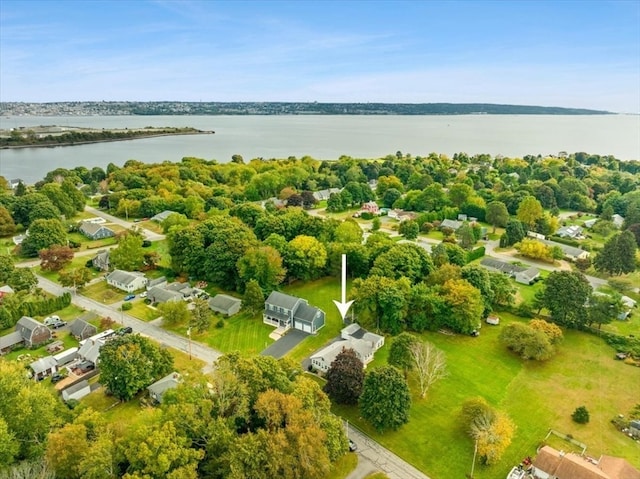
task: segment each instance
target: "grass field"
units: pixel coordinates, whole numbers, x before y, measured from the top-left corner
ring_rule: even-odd
[[[118,290],[113,287],[108,285],[106,281],[100,281],[86,287],[82,290],[82,295],[86,296],[99,302],[105,304],[112,304],[124,299],[126,293]]]
[[[640,370],[613,360],[613,350],[597,337],[584,333],[568,331],[557,355],[546,363],[525,362],[511,354],[498,342],[498,334],[504,324],[518,319],[503,312],[501,327],[483,327],[481,337],[448,336],[437,333],[427,333],[423,336],[447,353],[449,376],[435,385],[423,401],[414,395],[410,422],[399,430],[378,434],[359,418],[357,408],[333,406],[335,411],[363,429],[384,445],[435,479],[462,477],[469,472],[473,455],[473,443],[466,435],[457,419],[461,404],[469,397],[482,396],[492,405],[508,413],[517,425],[516,437],[498,465],[490,467],[476,465],[476,477],[482,479],[504,478],[511,468],[527,456],[533,456],[550,428],[571,436],[588,445],[587,454],[598,458],[601,453],[626,457],[635,467],[640,467],[640,446],[613,428],[609,421],[619,413],[627,414],[640,396]],[[591,422],[585,425],[574,424],[570,417],[574,409],[584,404],[591,413]],[[369,368],[381,363],[383,359],[376,353],[376,360]]]
[[[144,321],[151,321],[160,317],[161,313],[159,310],[152,308],[147,305],[141,300],[137,300],[132,302],[133,308],[125,312],[130,315]]]

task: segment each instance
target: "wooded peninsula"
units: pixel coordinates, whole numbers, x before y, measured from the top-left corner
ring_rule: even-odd
[[[22,127],[10,130],[0,130],[0,148],[4,149],[13,148],[26,148],[60,146],[66,146],[105,142],[120,141],[162,136],[177,135],[213,134],[213,131],[204,131],[189,127],[180,128],[176,127],[147,127],[140,129],[91,129],[72,127],[60,127],[55,126],[43,126],[32,128],[26,128]]]

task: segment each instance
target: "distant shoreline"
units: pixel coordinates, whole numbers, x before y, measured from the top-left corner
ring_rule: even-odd
[[[49,148],[75,146],[91,144],[117,142],[122,141],[131,141],[150,138],[155,138],[169,136],[215,134],[215,131],[189,131],[187,132],[169,132],[146,134],[142,134],[138,136],[115,138],[109,138],[90,140],[73,141],[56,143],[38,143],[14,145],[4,145],[0,146],[0,149],[16,149],[39,148]]]

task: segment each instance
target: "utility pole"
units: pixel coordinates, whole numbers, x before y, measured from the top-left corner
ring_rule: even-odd
[[[191,327],[189,327],[187,331],[188,341],[188,349],[189,357],[190,361],[192,359],[191,340]]]
[[[472,479],[474,478],[474,474],[475,462],[477,453],[478,445],[478,439],[476,438],[474,445],[474,452],[472,466],[471,470],[470,479]]]

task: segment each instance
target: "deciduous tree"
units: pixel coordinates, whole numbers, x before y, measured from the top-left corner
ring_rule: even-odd
[[[339,404],[357,404],[362,391],[364,376],[364,367],[362,362],[356,355],[353,349],[343,349],[335,358],[326,374],[326,378],[327,382],[323,389],[332,400]]]
[[[35,257],[40,250],[48,248],[53,245],[63,245],[67,244],[67,233],[61,221],[57,219],[37,219],[30,225],[29,234],[24,240],[21,245],[21,252],[24,256],[31,257]]]
[[[417,341],[410,345],[409,350],[412,360],[413,370],[419,382],[421,399],[425,397],[427,392],[434,383],[447,375],[446,366],[446,359],[444,353],[436,348],[432,343],[425,341]]]
[[[30,268],[15,268],[10,274],[7,280],[7,284],[12,288],[17,291],[31,291],[35,288],[38,283],[38,279]]]
[[[144,250],[142,246],[144,240],[140,234],[126,232],[120,239],[116,248],[110,251],[109,261],[114,268],[130,271],[138,270],[143,266],[144,256]]]
[[[59,271],[58,276],[60,284],[66,287],[72,287],[77,290],[82,289],[92,278],[92,273],[90,269],[85,267],[78,267]]]
[[[129,400],[139,391],[145,388],[158,379],[171,372],[173,365],[173,358],[167,350],[162,348],[148,338],[135,334],[131,334],[113,339],[106,343],[100,350],[100,360],[101,382],[113,395],[122,400]]]
[[[286,270],[283,266],[283,261],[279,252],[274,248],[270,246],[260,246],[262,247],[248,250],[238,261],[237,265],[239,278],[242,284],[245,285],[251,280],[256,280],[263,291],[270,292],[277,288],[284,278],[286,274]]]
[[[597,255],[594,261],[594,266],[597,271],[604,272],[614,275],[619,275],[632,272],[636,269],[635,256],[637,245],[634,236],[630,231],[625,231],[613,237],[606,242],[603,248]]]
[[[370,423],[377,431],[382,432],[388,429],[395,430],[404,424],[408,422],[411,400],[408,385],[401,373],[395,368],[391,366],[381,366],[366,373],[362,393],[359,400],[361,416]]]
[[[161,303],[157,306],[162,315],[163,322],[169,325],[174,325],[188,322],[190,318],[190,314],[187,305],[184,301],[166,301],[168,302]]]
[[[259,284],[255,279],[250,279],[245,288],[245,292],[243,298],[243,306],[253,315],[264,309],[264,294],[262,289]]]
[[[585,305],[592,290],[591,286],[582,273],[567,271],[554,271],[546,278],[545,283],[543,301],[543,305],[550,311],[551,317],[555,322],[561,325],[573,327],[584,322],[587,316]]]
[[[8,236],[14,234],[16,230],[16,226],[14,221],[9,211],[5,207],[0,205],[0,237],[4,236]]]
[[[314,237],[305,235],[299,235],[289,242],[285,259],[285,263],[289,273],[292,277],[307,280],[317,278],[320,274],[326,263],[327,255],[324,245]]]
[[[509,215],[508,211],[506,207],[503,202],[497,201],[493,201],[487,205],[486,214],[485,218],[487,222],[493,226],[493,233],[495,233],[497,226],[505,227],[509,219]]]
[[[190,312],[191,316],[191,320],[190,324],[195,328],[197,332],[201,333],[209,329],[212,319],[212,312],[206,299],[202,298],[195,298],[192,302],[192,308]]]
[[[74,254],[72,250],[67,246],[53,245],[47,249],[40,250],[39,255],[41,261],[40,265],[43,270],[48,271],[59,271],[72,261]]]
[[[414,359],[412,353],[411,348],[418,340],[418,338],[412,334],[403,332],[393,338],[389,352],[388,363],[393,366],[404,372],[405,378],[406,378],[409,371],[413,369],[414,365]]]

